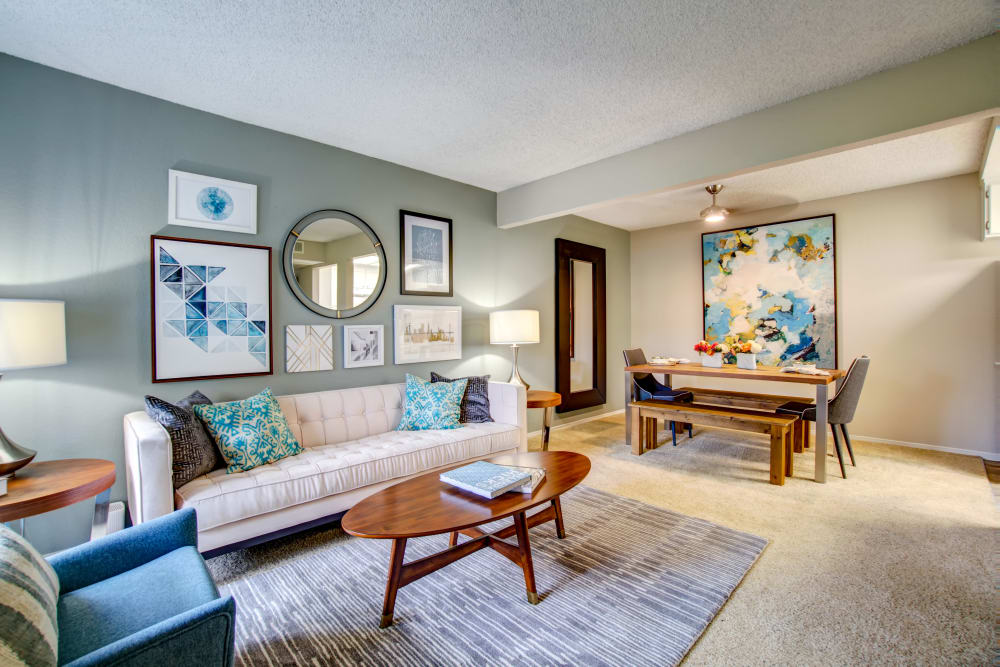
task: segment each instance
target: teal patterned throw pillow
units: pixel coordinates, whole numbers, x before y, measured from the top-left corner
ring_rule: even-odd
[[[406,401],[403,415],[397,431],[411,431],[437,429],[451,429],[460,428],[460,407],[468,380],[464,379],[452,382],[431,383],[407,373],[406,378]]]
[[[267,387],[262,393],[240,401],[192,406],[217,444],[227,464],[227,473],[241,472],[294,455],[301,453],[303,449],[291,431],[277,401]]]

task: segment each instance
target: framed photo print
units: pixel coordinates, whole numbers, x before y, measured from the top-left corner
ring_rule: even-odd
[[[332,325],[285,325],[285,342],[286,372],[291,373],[319,371],[329,371],[334,369],[333,357],[334,353]]]
[[[174,170],[168,170],[168,224],[250,234],[257,234],[257,186],[233,181]]]
[[[453,296],[452,229],[452,219],[400,210],[401,286],[400,290],[403,295],[438,296]]]
[[[344,358],[344,368],[354,368],[384,365],[384,325],[344,325],[343,330]]]
[[[272,374],[273,370],[271,312],[271,251],[269,247],[158,236],[151,236],[152,381],[162,382]]]
[[[401,364],[458,359],[462,358],[461,327],[462,323],[462,308],[458,306],[416,306],[394,305],[394,363]]]

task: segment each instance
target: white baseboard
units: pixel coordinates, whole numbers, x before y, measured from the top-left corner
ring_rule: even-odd
[[[588,416],[570,421],[566,421],[555,424],[550,428],[553,431],[585,423],[602,419],[611,416],[624,413],[624,408],[614,410]],[[527,433],[529,438],[543,435],[543,430],[541,429]]]

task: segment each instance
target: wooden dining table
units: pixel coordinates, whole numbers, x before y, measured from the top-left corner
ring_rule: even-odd
[[[644,364],[625,367],[625,388],[626,396],[625,417],[626,445],[631,449],[631,404],[636,398],[633,373],[649,373],[664,374],[664,385],[672,386],[671,377],[675,375],[756,381],[769,381],[814,386],[816,406],[815,466],[815,482],[826,483],[826,468],[829,386],[836,382],[838,387],[846,372],[838,369],[825,369],[829,375],[811,375],[781,371],[780,367],[759,366],[754,370],[745,370],[726,363],[720,368],[712,368],[693,363],[682,364]]]

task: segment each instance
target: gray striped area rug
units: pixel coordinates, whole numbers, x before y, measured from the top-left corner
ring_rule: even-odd
[[[389,541],[351,538],[335,527],[279,540],[212,559],[208,564],[221,589],[237,600],[237,664],[242,665],[555,665],[673,665],[680,662],[760,555],[766,539],[585,487],[578,487],[562,497],[567,539],[558,540],[552,522],[531,529],[532,550],[540,605],[527,604],[522,571],[503,556],[487,548],[400,589],[396,601],[394,626],[378,629],[389,558]],[[407,562],[447,547],[447,534],[408,541]]]

